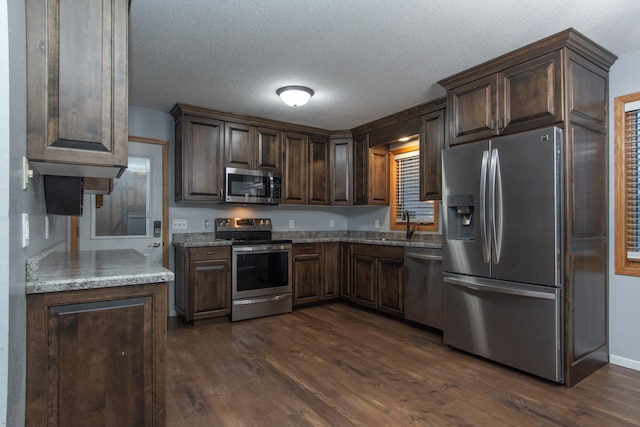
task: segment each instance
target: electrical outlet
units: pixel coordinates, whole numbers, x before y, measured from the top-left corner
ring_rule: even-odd
[[[187,220],[185,219],[174,219],[172,224],[172,228],[175,229],[187,229]]]
[[[294,228],[294,221],[293,219],[289,219],[289,228]]]
[[[207,219],[206,218],[203,222],[203,228],[205,229],[209,229],[210,227],[210,221]]]
[[[335,227],[335,223],[333,219],[332,218],[329,222],[329,226],[330,228],[334,228]]]
[[[380,222],[377,218],[375,221],[375,228],[379,228],[380,226]]]

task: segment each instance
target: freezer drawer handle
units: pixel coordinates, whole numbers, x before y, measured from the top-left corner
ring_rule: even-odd
[[[436,255],[430,255],[414,253],[406,253],[407,256],[415,259],[428,260],[442,261],[442,256]]]
[[[481,292],[489,292],[507,294],[519,296],[543,299],[548,299],[555,300],[555,294],[551,293],[540,292],[516,289],[498,287],[481,284],[472,284],[468,282],[449,277],[445,277],[443,282]]]

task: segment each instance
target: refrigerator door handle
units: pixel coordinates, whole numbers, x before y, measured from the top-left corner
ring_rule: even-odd
[[[492,221],[491,225],[494,250],[495,248],[494,264],[499,264],[501,256],[502,241],[503,233],[503,215],[502,182],[501,173],[499,152],[497,148],[492,150],[491,159],[491,178],[490,191],[492,215]]]
[[[480,190],[480,199],[479,203],[480,215],[479,214],[480,222],[480,228],[483,259],[484,263],[489,263],[491,249],[489,246],[489,231],[488,222],[486,216],[486,204],[487,182],[487,177],[489,157],[489,151],[485,150],[483,153],[480,178],[481,183]]]
[[[507,287],[495,286],[482,283],[477,283],[451,277],[444,277],[444,282],[456,286],[479,292],[488,292],[505,294],[525,297],[543,299],[555,300],[556,298],[554,293],[542,292],[538,292],[529,290]]]

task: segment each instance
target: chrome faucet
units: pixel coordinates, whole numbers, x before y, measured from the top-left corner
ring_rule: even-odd
[[[416,230],[417,224],[414,224],[413,229],[411,229],[410,216],[409,212],[408,210],[404,210],[402,214],[402,219],[406,221],[406,238],[407,240],[411,239],[412,236]]]

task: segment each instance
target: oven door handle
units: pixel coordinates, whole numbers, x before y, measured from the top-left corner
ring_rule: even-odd
[[[238,299],[233,300],[233,305],[244,305],[262,303],[277,301],[283,300],[291,297],[290,293],[282,294],[264,297],[258,297]]]
[[[233,252],[268,252],[283,251],[287,251],[291,250],[291,244],[284,244],[282,245],[262,245],[252,246],[254,245],[232,246]]]

